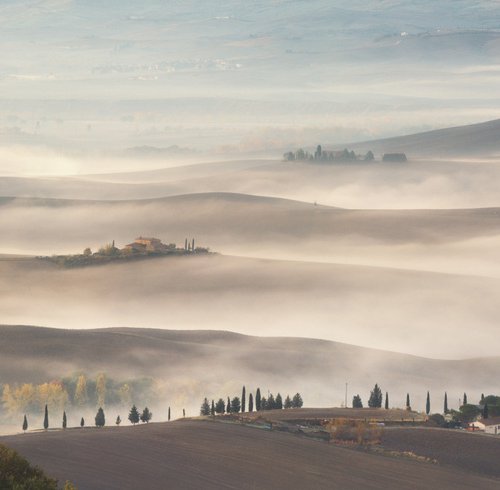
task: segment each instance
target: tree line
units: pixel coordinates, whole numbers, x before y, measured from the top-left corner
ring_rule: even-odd
[[[154,378],[143,378],[120,381],[110,378],[104,373],[100,373],[93,378],[81,373],[72,376],[49,382],[39,384],[27,383],[17,385],[3,384],[2,397],[3,407],[8,416],[15,416],[23,413],[27,413],[35,415],[43,413],[45,405],[54,410],[62,411],[68,408],[90,408],[120,405],[129,406],[139,399],[148,404],[156,403],[160,398],[156,388]]]
[[[344,162],[363,161],[367,162],[376,160],[374,154],[370,149],[365,155],[358,155],[352,150],[346,148],[341,151],[327,151],[323,150],[321,145],[318,145],[315,152],[311,153],[308,151],[301,148],[295,151],[291,151],[284,153],[283,158],[286,161],[313,161],[322,162],[335,161]]]
[[[468,423],[480,416],[484,419],[494,416],[500,416],[500,396],[490,395],[486,396],[482,393],[481,398],[477,404],[469,403],[467,393],[464,392],[459,404],[459,410],[453,410],[449,408],[448,401],[448,395],[445,391],[443,398],[443,408],[442,413],[445,415],[450,415],[452,420],[458,423]],[[389,393],[385,391],[385,396],[377,383],[371,391],[368,400],[368,407],[373,408],[382,408],[389,409],[390,405],[389,398]],[[353,395],[352,404],[352,408],[363,408],[363,403],[359,394]],[[425,412],[428,417],[431,413],[431,399],[430,392],[427,390],[425,406]],[[406,394],[406,410],[411,411],[411,406],[410,393]]]
[[[303,405],[303,400],[300,393],[296,393],[291,399],[288,394],[284,400],[279,392],[276,397],[270,392],[267,398],[261,395],[261,391],[258,387],[254,397],[253,393],[249,393],[248,402],[248,406],[246,400],[246,387],[243,385],[241,397],[236,396],[231,399],[228,395],[226,400],[220,397],[216,402],[212,399],[210,404],[208,397],[204,398],[200,408],[200,415],[204,416],[220,414],[241,413],[265,410],[277,410],[295,408],[301,408]]]
[[[128,415],[128,419],[133,426],[140,422],[147,423],[151,421],[153,415],[147,406],[140,412],[134,403]],[[96,427],[104,427],[106,424],[106,416],[103,408],[99,407],[95,416],[94,421]],[[48,405],[45,405],[44,411],[43,428],[47,431],[50,427],[49,410]],[[25,413],[23,420],[22,427],[23,432],[27,431],[29,427],[28,418]],[[67,418],[66,411],[63,411],[61,426],[65,430],[67,427]],[[118,415],[115,422],[116,427],[120,425],[122,421],[120,415]],[[80,421],[80,427],[82,428],[87,425],[83,416]],[[170,406],[168,409],[168,419],[170,422]]]

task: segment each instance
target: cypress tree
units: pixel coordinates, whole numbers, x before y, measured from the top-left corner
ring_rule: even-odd
[[[406,409],[409,410],[411,409],[410,397],[409,393],[407,393],[406,400]]]
[[[95,423],[96,427],[104,427],[105,425],[105,415],[103,410],[100,406],[95,417]]]
[[[352,407],[355,408],[363,408],[363,404],[361,398],[359,394],[353,396]]]
[[[278,393],[275,400],[275,408],[280,410],[283,409],[283,403],[282,398],[280,394],[281,393]]]
[[[368,401],[368,406],[371,408],[381,408],[382,406],[382,401],[383,397],[382,392],[378,384],[375,384],[374,389],[371,391],[369,400]]]
[[[426,414],[429,415],[430,413],[431,408],[430,405],[430,394],[428,390],[427,394],[426,405]]]
[[[220,398],[215,405],[215,412],[218,414],[224,414],[225,410],[225,403],[223,399],[221,398]]]
[[[81,419],[80,426],[83,428],[85,424],[84,418],[82,417]]]
[[[63,429],[66,429],[67,425],[67,418],[65,410],[63,413],[62,426]]]
[[[444,400],[444,414],[448,414],[449,410],[448,407],[448,403],[447,394],[445,391]]]
[[[48,408],[47,404],[46,403],[45,408],[44,419],[43,426],[45,430],[47,430],[49,426]]]
[[[261,397],[261,402],[260,407],[261,405],[261,411],[266,410],[270,407],[268,407],[267,399],[265,397]]]
[[[185,410],[183,407],[183,418],[185,418]]]
[[[243,414],[246,410],[246,390],[244,385],[242,389],[241,406],[241,411]]]
[[[270,410],[272,410],[276,408],[275,405],[275,399],[272,393],[270,393],[268,399],[267,398],[266,408]]]
[[[26,415],[24,415],[24,418],[22,428],[22,429],[25,433],[28,428],[28,423]]]
[[[231,413],[231,402],[229,396],[227,397],[226,412],[227,414]]]
[[[231,412],[234,413],[239,413],[241,408],[241,403],[239,397],[234,397],[231,402]]]
[[[257,388],[255,400],[256,410],[259,411],[261,410],[261,397],[260,388]]]
[[[249,395],[248,411],[251,412],[253,412],[253,404],[254,406],[253,399],[253,395],[251,392]]]
[[[131,409],[128,416],[129,421],[134,425],[138,423],[140,418],[139,413],[137,408],[134,403]]]
[[[120,415],[118,415],[115,423],[118,427],[121,423],[121,419]]]
[[[289,395],[287,395],[286,399],[285,397],[284,407],[285,409],[289,409],[292,408],[293,405],[292,400],[291,400]]]
[[[195,241],[193,237],[192,241],[191,250],[194,251],[195,249]]]
[[[293,408],[301,408],[303,405],[303,401],[301,395],[298,393],[295,394],[292,400],[292,404]]]
[[[385,397],[385,409],[388,410],[389,408],[389,401],[388,392],[386,392]]]
[[[204,400],[201,406],[200,410],[200,414],[201,416],[205,416],[210,415],[210,406],[207,398],[204,398]]]
[[[185,240],[184,249],[187,250],[188,248],[188,242],[186,237]]]
[[[140,417],[140,420],[144,423],[149,423],[149,422],[152,418],[153,414],[152,413],[148,408],[149,407],[145,407]]]
[[[463,405],[467,405],[468,404],[468,400],[467,395],[464,391],[463,404]]]
[[[483,405],[484,405],[485,401],[485,397],[483,392],[481,395],[481,397],[480,404]]]
[[[211,402],[211,407],[210,412],[213,417],[215,414],[215,406],[213,398]]]
[[[482,417],[484,419],[488,419],[489,415],[489,410],[488,405],[489,404],[485,403],[483,408]]]
[[[171,409],[169,405],[168,410],[168,421],[172,420],[171,419]]]

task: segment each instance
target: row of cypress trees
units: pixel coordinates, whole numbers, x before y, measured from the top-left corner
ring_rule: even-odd
[[[371,408],[381,408],[384,396],[381,389],[376,383],[372,391],[371,389],[368,405]],[[353,408],[363,408],[363,404],[360,395],[358,394],[353,397],[352,404]],[[430,392],[427,390],[425,411],[428,416],[431,411],[431,403]],[[444,393],[444,404],[443,411],[445,414],[449,413],[447,392]],[[406,409],[411,410],[410,394],[407,392],[406,399]],[[389,395],[386,391],[385,396],[384,408],[389,410]],[[467,405],[468,401],[467,394],[464,392],[462,406]],[[487,417],[487,403],[486,405],[486,419]]]
[[[200,415],[206,416],[211,415],[229,413],[241,413],[257,411],[278,409],[299,408],[303,406],[303,401],[301,396],[298,392],[291,399],[288,394],[283,402],[280,392],[275,396],[270,392],[267,398],[262,396],[260,388],[257,388],[254,399],[253,393],[249,393],[248,404],[248,408],[246,401],[246,387],[243,385],[241,398],[236,396],[231,399],[228,395],[227,402],[221,397],[216,403],[213,399],[210,404],[208,398],[205,397],[200,408]]]
[[[153,414],[146,406],[141,414],[134,404],[129,413],[128,420],[134,425],[140,421],[148,424],[152,418]],[[104,427],[106,422],[104,410],[101,406],[97,412],[95,418],[95,427]],[[46,431],[49,427],[49,417],[48,406],[45,404],[43,427]],[[27,417],[25,413],[23,421],[22,428],[25,433],[29,426]],[[65,411],[63,411],[62,424],[63,429],[67,429],[67,416]],[[118,427],[122,421],[120,415],[118,415],[115,423]],[[85,421],[82,416],[80,423],[80,427],[85,427]],[[170,406],[168,409],[168,420],[170,420]]]

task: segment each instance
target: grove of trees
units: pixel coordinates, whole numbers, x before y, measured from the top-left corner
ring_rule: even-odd
[[[375,157],[372,151],[370,150],[364,155],[358,155],[352,150],[345,148],[343,150],[331,151],[324,151],[321,145],[318,145],[314,153],[310,153],[310,152],[301,148],[295,151],[286,152],[283,156],[284,161],[304,161],[327,162],[337,161],[342,162],[362,161],[369,162],[374,161]]]
[[[267,410],[298,408],[303,407],[303,401],[301,396],[298,392],[291,399],[288,394],[283,402],[282,394],[277,393],[276,397],[271,393],[266,397],[261,396],[260,388],[256,389],[255,399],[252,393],[249,393],[248,402],[248,412],[253,412],[254,408],[254,399],[256,411]],[[210,405],[208,398],[204,398],[200,408],[200,415],[205,416],[217,414],[232,413],[245,413],[247,408],[243,402],[246,398],[246,388],[243,386],[241,399],[237,396],[233,398],[227,397],[227,403],[223,398],[219,398],[215,403],[213,399]]]
[[[23,414],[36,416],[44,414],[46,406],[51,412],[63,413],[63,411],[88,409],[93,410],[99,407],[126,406],[140,402],[149,405],[159,402],[162,394],[157,391],[156,381],[151,378],[142,378],[119,381],[109,377],[104,373],[100,373],[93,378],[81,373],[72,376],[49,382],[38,384],[26,383],[17,385],[3,384],[1,392],[1,399],[3,407],[3,413],[5,417],[16,418]]]

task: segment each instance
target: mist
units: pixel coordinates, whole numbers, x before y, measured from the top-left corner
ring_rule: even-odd
[[[462,2],[459,9],[455,1],[423,2],[418,13],[411,2],[333,2],[259,1],[250,6],[241,1],[168,3],[127,1],[104,6],[91,2],[25,0],[5,3],[0,7],[1,41],[7,46],[0,74],[0,90],[5,96],[0,101],[0,145],[45,146],[57,151],[119,150],[144,145],[164,148],[177,145],[203,152],[223,151],[266,151],[316,143],[319,139],[330,144],[365,140],[496,118],[500,107],[496,96],[499,80],[497,43],[499,36],[491,2]],[[91,160],[87,160],[89,172],[95,168]]]
[[[492,2],[464,0],[415,1],[259,1],[107,2],[60,0],[8,0],[0,5],[0,39],[4,47],[0,74],[0,332],[7,332],[0,348],[0,383],[42,383],[83,372],[94,378],[101,371],[121,382],[151,376],[156,390],[150,406],[157,420],[165,420],[169,405],[177,419],[183,408],[196,416],[202,399],[240,395],[242,385],[284,395],[301,392],[308,406],[341,406],[348,382],[349,397],[360,392],[364,402],[375,382],[391,393],[391,403],[402,408],[407,391],[411,391],[414,409],[422,409],[428,389],[435,400],[446,390],[455,408],[465,389],[473,400],[498,388],[494,377],[483,374],[498,371],[498,305],[500,297],[500,129],[498,8]],[[113,241],[120,248],[143,235],[181,246],[187,237],[214,254],[133,258],[104,265],[65,267],[40,257],[93,251]],[[354,150],[356,161],[283,161],[283,153],[303,148],[313,153],[318,145],[329,151]],[[408,162],[383,162],[384,153],[405,152]],[[112,406],[125,418],[126,404]],[[362,160],[370,149],[376,160]]]

